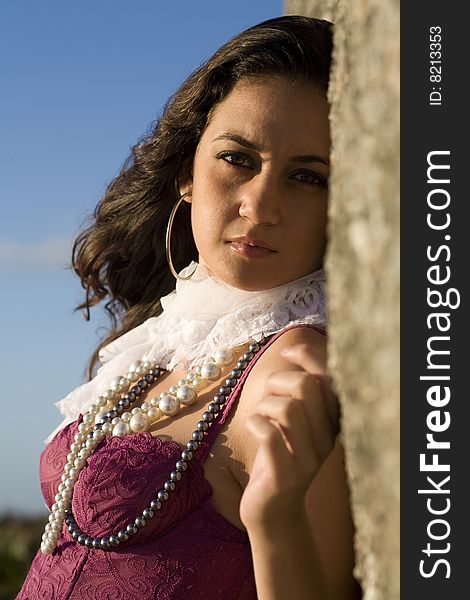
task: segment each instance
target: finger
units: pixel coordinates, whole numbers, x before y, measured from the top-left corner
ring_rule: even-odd
[[[333,427],[338,427],[339,408],[337,399],[331,389],[331,378],[328,376],[314,375],[304,371],[291,371],[287,370],[273,373],[266,380],[264,392],[267,395],[289,396],[295,398],[302,399],[308,403],[316,406],[320,401],[325,406]]]
[[[311,374],[304,370],[284,370],[274,372],[267,377],[264,390],[265,394],[296,397],[297,398],[308,398],[312,396],[320,396],[322,392],[317,375]]]
[[[298,460],[304,459],[310,461],[317,452],[313,443],[313,432],[309,417],[306,413],[301,401],[289,397],[275,396],[266,396],[256,406],[256,414],[260,415],[270,420],[280,431],[291,454]]]
[[[301,367],[309,373],[317,375],[319,381],[323,392],[333,426],[339,430],[339,408],[338,399],[333,390],[332,379],[326,372],[326,352],[324,348],[308,343],[302,343],[285,347],[281,351],[281,355],[288,361]]]
[[[326,362],[326,350],[310,343],[301,343],[285,347],[280,352],[283,357],[288,361],[299,366],[303,369],[312,374],[316,373],[321,374],[325,372]]]
[[[339,432],[339,408],[338,399],[332,388],[332,379],[329,375],[322,373],[313,373],[307,370],[299,371],[290,371],[286,370],[276,372],[272,374],[267,378],[265,386],[265,393],[275,395],[289,395],[295,397],[306,397],[311,393],[321,392],[333,427]],[[308,380],[312,378],[318,383],[318,390],[312,388],[311,392],[304,388],[309,386]]]
[[[335,431],[335,435],[340,431],[340,407],[338,398],[333,389],[333,379],[328,375],[319,375],[321,376],[316,376],[322,391],[327,412],[329,418],[334,431]]]
[[[297,460],[307,465],[318,460],[323,460],[331,450],[334,442],[335,432],[326,411],[323,398],[320,391],[317,398],[307,397],[302,399],[278,396],[267,396],[256,405],[256,413],[269,419],[279,426],[287,441],[290,448]],[[317,383],[313,381],[313,386],[318,387]]]
[[[266,418],[258,414],[252,414],[246,421],[246,427],[250,434],[256,439],[258,443],[265,451],[264,456],[266,464],[264,466],[271,469],[275,476],[280,476],[292,467],[292,457],[278,428]]]

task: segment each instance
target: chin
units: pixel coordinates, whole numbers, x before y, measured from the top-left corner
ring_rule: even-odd
[[[199,254],[199,259],[213,275],[228,285],[235,288],[247,291],[265,291],[285,284],[300,278],[315,270],[312,268],[311,270],[299,269],[295,272],[286,265],[279,264],[279,262],[269,264],[270,261],[256,259],[252,260],[240,259],[236,256],[219,255],[219,261],[205,261]]]
[[[258,268],[256,271],[248,266],[242,266],[235,270],[227,268],[221,270],[217,273],[217,277],[232,287],[247,291],[264,291],[287,283],[291,279],[284,280],[274,273],[270,274],[265,271],[260,273]]]

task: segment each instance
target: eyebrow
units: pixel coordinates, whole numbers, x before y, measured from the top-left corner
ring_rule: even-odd
[[[257,145],[243,137],[239,135],[234,133],[227,132],[220,135],[213,139],[213,142],[224,139],[236,142],[240,145],[252,150],[259,151],[261,150]],[[309,155],[302,155],[290,157],[290,161],[307,162],[319,162],[326,165],[326,166],[330,166],[330,162],[328,158],[324,156],[313,154]]]

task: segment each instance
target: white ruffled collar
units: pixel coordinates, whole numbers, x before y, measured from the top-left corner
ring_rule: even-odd
[[[102,365],[92,380],[78,387],[56,404],[65,419],[46,441],[50,441],[56,432],[85,412],[95,399],[106,391],[113,379],[126,373],[130,364],[138,359],[151,359],[170,370],[187,370],[214,352],[217,348],[238,346],[252,338],[257,340],[277,332],[289,325],[297,323],[314,324],[326,329],[327,321],[324,270],[320,269],[295,281],[264,291],[247,291],[234,288],[212,276],[204,265],[198,265],[191,279],[184,281],[178,280],[175,291],[160,299],[163,311],[158,317],[152,317],[101,349],[99,356]],[[183,276],[189,274],[197,263],[193,262],[181,272]]]

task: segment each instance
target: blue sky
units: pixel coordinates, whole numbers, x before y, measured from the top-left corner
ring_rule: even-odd
[[[43,509],[38,476],[38,461],[44,438],[62,420],[53,403],[84,381],[85,364],[106,322],[99,310],[88,323],[72,309],[83,298],[79,280],[66,268],[70,255],[71,243],[134,144],[160,112],[165,102],[189,73],[232,36],[255,23],[283,14],[281,0],[222,2],[209,1],[168,3],[146,0],[83,0],[79,2],[19,0],[3,0],[0,8],[0,373],[5,385],[1,404],[5,421],[1,437],[0,468],[0,513],[10,510],[33,514]]]

